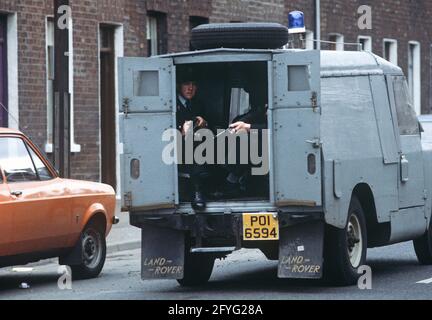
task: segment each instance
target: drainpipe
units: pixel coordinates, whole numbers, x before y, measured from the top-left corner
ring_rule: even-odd
[[[64,27],[60,22],[69,24],[69,18],[64,21],[64,17],[65,13],[63,9],[69,6],[69,0],[53,0],[55,21],[54,22],[55,30],[54,35],[55,57],[54,99],[54,113],[53,126],[54,136],[53,142],[54,164],[59,173],[62,178],[70,178],[70,161],[71,157],[70,150],[70,105],[69,82],[69,29]]]
[[[315,0],[315,38],[317,41],[315,42],[315,46],[316,50],[321,50],[321,42],[320,44],[321,36],[321,26],[320,28],[321,22],[321,15],[320,17],[321,7],[320,0]]]

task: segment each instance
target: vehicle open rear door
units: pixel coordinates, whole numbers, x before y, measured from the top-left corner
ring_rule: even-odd
[[[321,112],[320,103],[320,51],[288,51],[274,55],[273,64],[273,100],[271,104],[273,125],[273,158],[274,194],[276,204],[280,207],[289,206],[320,206],[322,202],[321,165],[320,116]]]
[[[177,198],[177,166],[173,164],[166,164],[162,158],[163,151],[168,144],[162,140],[164,132],[175,127],[175,69],[172,58],[121,58],[119,64],[120,81],[119,85],[121,101],[120,112],[120,127],[122,186],[122,205],[124,209],[136,211],[147,211],[155,209],[171,208],[175,206]]]

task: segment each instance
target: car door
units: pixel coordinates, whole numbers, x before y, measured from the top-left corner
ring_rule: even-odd
[[[63,247],[66,242],[65,232],[71,223],[70,206],[65,198],[66,194],[65,186],[62,180],[54,177],[33,149],[20,137],[5,137],[0,139],[0,165],[2,166],[12,199],[12,203],[10,209],[12,217],[12,237],[13,245],[11,246],[12,254],[16,255],[21,254],[46,251]]]
[[[11,242],[12,242],[12,216],[10,208],[12,199],[10,192],[2,171],[0,167],[0,230],[0,257],[9,255]]]

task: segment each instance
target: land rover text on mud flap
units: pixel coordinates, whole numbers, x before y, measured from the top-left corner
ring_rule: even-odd
[[[142,279],[177,279],[181,285],[197,285],[209,280],[215,260],[242,248],[258,248],[270,259],[279,261],[278,277],[317,279],[325,276],[340,284],[350,285],[357,281],[359,267],[366,263],[366,249],[413,240],[420,263],[432,264],[431,205],[432,145],[421,139],[421,127],[411,105],[405,77],[401,69],[371,53],[269,49],[230,49],[218,48],[146,58],[121,58],[119,64],[121,104],[120,125],[123,209],[130,212],[131,224],[142,229]],[[228,128],[233,114],[240,114],[252,104],[252,88],[266,98],[267,116],[266,134],[262,135],[262,152],[268,160],[268,174],[250,178],[248,192],[237,198],[208,199],[206,210],[195,212],[188,197],[188,176],[182,174],[178,163],[167,164],[162,157],[171,139],[165,139],[167,130],[176,128],[177,79],[185,69],[192,69],[198,77],[199,94],[209,121],[219,128]],[[174,155],[182,141],[182,136],[173,135]],[[217,161],[215,177],[222,175]]]

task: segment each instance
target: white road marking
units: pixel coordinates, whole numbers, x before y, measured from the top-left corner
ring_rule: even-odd
[[[427,279],[422,281],[417,282],[417,284],[432,284],[432,278],[429,278],[431,279]]]

